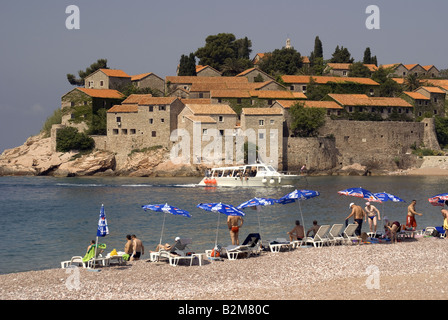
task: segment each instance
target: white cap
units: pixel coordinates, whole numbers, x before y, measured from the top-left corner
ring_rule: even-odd
[[[349,207],[350,209],[352,205],[354,205],[353,201],[352,203],[350,203]]]
[[[370,204],[370,202],[366,202],[366,206],[369,206]]]
[[[179,241],[180,239],[180,237],[176,237],[175,240],[175,241]]]

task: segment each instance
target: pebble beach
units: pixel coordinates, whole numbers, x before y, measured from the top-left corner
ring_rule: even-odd
[[[150,262],[146,253],[141,260],[127,263],[121,266],[100,267],[97,272],[81,268],[73,269],[52,269],[0,275],[0,300],[7,300],[214,300],[444,300],[448,298],[448,256],[447,252],[448,240],[429,237],[404,240],[394,244],[388,243],[372,244],[325,246],[321,248],[307,247],[276,253],[265,251],[259,256],[234,260],[212,261],[204,260],[201,267],[196,261],[192,266],[184,263],[174,267],[163,261],[157,262]]]

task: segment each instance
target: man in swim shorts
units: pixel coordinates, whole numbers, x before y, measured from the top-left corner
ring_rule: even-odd
[[[241,216],[228,216],[227,223],[230,232],[231,242],[232,240],[232,245],[239,245],[239,229],[243,224],[243,220]]]
[[[298,219],[295,223],[295,227],[289,232],[286,233],[289,235],[290,241],[297,240],[302,240],[304,237],[304,230],[303,226],[300,225],[300,221]]]
[[[347,220],[351,217],[353,216],[354,218],[355,223],[359,224],[355,231],[355,235],[360,236],[362,227],[363,219],[364,218],[366,214],[362,207],[354,204],[355,203],[350,203],[349,208],[352,210],[350,214],[346,219]]]
[[[367,214],[366,219],[369,218],[368,223],[369,221],[369,226],[370,232],[372,232],[376,233],[377,229],[377,214],[378,216],[378,220],[381,220],[380,213],[378,209],[374,206],[369,203],[371,202],[366,202],[366,207],[364,208]]]
[[[421,215],[424,215],[415,211],[416,200],[412,200],[411,204],[408,207],[407,217],[406,222],[406,229],[412,230],[416,230],[417,224],[415,219],[415,215],[423,216]]]

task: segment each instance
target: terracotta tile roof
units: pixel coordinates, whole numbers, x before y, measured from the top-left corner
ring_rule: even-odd
[[[429,100],[431,99],[418,92],[410,92],[404,91],[403,93],[407,95],[413,99],[425,100]]]
[[[242,113],[246,115],[279,115],[279,116],[283,115],[281,108],[277,108],[273,107],[275,108],[242,108]]]
[[[209,116],[202,116],[192,115],[188,115],[184,117],[194,122],[209,123],[217,123],[217,121],[211,117]]]
[[[384,64],[379,66],[385,69],[392,68],[394,69],[403,64],[400,63],[397,63],[393,64]]]
[[[202,98],[194,99],[187,98],[185,99],[179,99],[185,104],[211,104],[211,99]]]
[[[220,74],[222,73],[208,65],[205,66],[201,65],[197,65],[196,68],[196,73],[199,73],[204,70],[208,68]]]
[[[106,112],[108,113],[137,113],[138,111],[138,105],[136,104],[129,104],[125,105],[115,105]]]
[[[117,69],[98,69],[101,71],[105,74],[110,77],[117,77],[128,78],[132,78],[128,74],[121,70]]]
[[[92,97],[97,98],[122,99],[123,95],[119,91],[111,89],[95,89],[78,87],[73,90],[78,90]]]
[[[225,114],[230,115],[236,115],[235,111],[228,105],[224,104],[187,104],[186,107],[190,109],[194,115],[207,115],[216,114],[221,115]]]
[[[351,65],[353,64],[349,63],[326,63],[328,64],[326,65],[335,70],[349,70]],[[363,64],[371,71],[375,71],[379,68],[374,64]]]
[[[208,82],[210,83],[223,82],[246,83],[248,82],[248,79],[244,77],[208,77],[186,76],[167,76],[166,78],[166,82],[170,82],[173,84],[183,84],[204,83]]]
[[[340,105],[333,101],[312,101],[308,100],[304,101],[284,100],[279,100],[277,101],[283,108],[287,109],[291,108],[293,105],[299,102],[304,104],[304,107],[315,108],[337,109],[344,109]]]
[[[403,65],[406,69],[410,71],[411,70],[416,67],[420,65],[418,64],[406,64],[408,65]]]
[[[413,106],[403,99],[399,98],[391,97],[392,98],[384,97],[370,97],[366,95],[362,94],[329,94],[327,95],[338,103],[343,106],[366,106],[389,107],[411,107]]]
[[[154,73],[149,72],[151,73],[144,73],[136,75],[131,76],[131,81],[136,81],[141,80],[146,77]]]
[[[421,82],[431,85],[438,86],[448,86],[448,80],[446,79],[423,79]]]
[[[300,92],[285,91],[271,90],[264,90],[262,91],[258,90],[256,91],[252,91],[250,92],[252,96],[255,96],[261,99],[306,99],[306,95]]]
[[[431,93],[446,93],[443,90],[437,87],[425,86],[423,86],[421,87],[416,90],[422,89],[427,91]]]
[[[173,103],[176,99],[179,99],[176,97],[144,97],[139,100],[139,105],[154,105],[165,104],[169,104]]]
[[[211,90],[209,95],[213,98],[251,98],[251,95],[249,90],[238,90],[234,89],[236,90]]]
[[[427,71],[428,71],[432,68],[438,69],[433,65],[428,65],[426,66],[421,66]]]
[[[138,104],[142,99],[152,97],[152,95],[150,94],[131,94],[121,103],[124,104]]]
[[[310,64],[310,60],[308,56],[302,56],[302,63],[305,64]]]
[[[318,84],[326,84],[330,82],[341,83],[345,83],[350,82],[367,85],[380,85],[373,80],[369,78],[351,77],[342,77],[320,76],[313,76],[314,81]],[[283,75],[282,80],[286,83],[295,83],[306,84],[310,82],[310,76],[306,75],[302,76],[290,75]]]

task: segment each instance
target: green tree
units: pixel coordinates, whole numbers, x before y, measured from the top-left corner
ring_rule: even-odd
[[[197,49],[195,55],[199,60],[199,65],[208,65],[219,71],[223,72],[223,75],[236,75],[234,65],[253,66],[249,58],[252,44],[250,40],[246,37],[242,39],[236,39],[235,35],[228,33],[221,33],[217,35],[211,35],[207,37],[205,46]],[[227,69],[225,71],[224,69],[226,65]],[[230,68],[229,66],[234,66]]]
[[[84,79],[91,74],[99,69],[104,69],[108,68],[107,65],[107,59],[98,59],[95,63],[91,64],[86,70],[82,70],[78,71],[78,74],[79,78],[76,78],[76,76],[72,74],[67,74],[67,80],[68,80],[70,84],[78,86],[84,86]]]
[[[287,75],[293,75],[297,73],[302,66],[302,58],[300,53],[293,48],[284,48],[280,49],[276,49],[265,58],[264,58],[259,65],[260,69],[269,74],[274,75],[278,74]]]
[[[325,124],[325,116],[326,112],[324,108],[305,108],[304,103],[300,102],[291,107],[289,111],[291,118],[291,130],[295,136],[304,137],[308,137],[317,136],[319,128]]]
[[[45,137],[49,137],[51,133],[51,129],[54,124],[61,124],[62,120],[62,110],[61,108],[57,108],[50,117],[47,118],[40,132],[45,134]]]
[[[313,54],[314,56],[314,58],[322,58],[323,60],[323,48],[321,40],[320,40],[319,36],[316,36],[315,41]]]
[[[339,46],[339,44],[335,49],[334,54],[333,52],[332,57],[330,60],[331,63],[353,63],[354,59],[355,58],[352,58],[350,53],[347,48],[344,48],[343,45],[340,49]]]
[[[389,77],[389,74],[393,72],[391,68],[385,68],[381,67],[372,74],[371,78],[380,84],[379,91],[379,95],[382,97],[391,97],[398,96],[403,90],[401,86],[395,81]]]
[[[409,91],[412,91],[420,87],[420,77],[416,75],[411,73],[412,74],[409,74],[405,77],[404,82],[405,89]]]
[[[435,128],[437,139],[441,147],[444,148],[448,147],[448,119],[447,117],[435,116]]]
[[[371,76],[371,72],[369,68],[365,66],[363,62],[356,62],[352,64],[351,64],[349,68],[349,76],[352,77],[359,77],[368,78]]]
[[[79,133],[77,128],[71,127],[65,127],[67,128],[60,129],[57,134],[56,141],[56,151],[61,152],[68,152],[72,150],[76,150],[83,151],[92,150],[95,144],[93,139],[84,133]]]
[[[315,39],[314,50],[310,53],[310,57],[311,73],[315,75],[322,75],[325,68],[324,64],[323,53],[323,48],[322,43],[319,37],[317,35]]]
[[[178,76],[196,76],[196,59],[194,53],[190,53],[189,57],[186,55],[182,55],[180,59]]]

